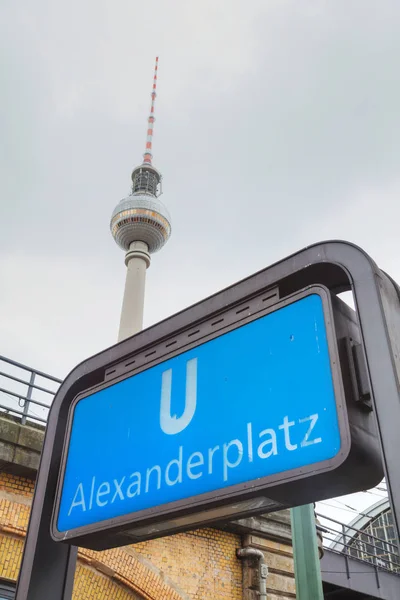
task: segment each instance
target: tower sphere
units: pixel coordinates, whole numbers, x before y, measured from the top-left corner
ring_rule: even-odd
[[[131,243],[136,241],[140,241],[146,243],[148,247],[149,253],[154,253],[161,249],[170,237],[171,231],[171,221],[169,213],[164,204],[156,197],[149,194],[139,193],[135,193],[121,200],[114,210],[112,214],[110,225],[111,232],[117,244],[126,251],[128,251]]]
[[[134,168],[131,176],[132,180],[132,194],[121,200],[112,213],[110,225],[111,232],[117,244],[123,249],[128,252],[132,243],[137,242],[145,243],[150,254],[156,252],[162,248],[169,238],[171,233],[171,220],[168,210],[159,198],[161,191],[161,174],[152,164],[152,146],[154,119],[154,107],[156,92],[158,61],[158,56],[156,61],[151,98],[151,106],[148,124],[146,145],[142,164]],[[133,255],[130,251],[129,255],[131,259]]]

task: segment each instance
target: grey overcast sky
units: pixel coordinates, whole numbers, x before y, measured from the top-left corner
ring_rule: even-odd
[[[160,55],[153,162],[164,175],[164,201],[172,213],[173,234],[168,244],[154,259],[148,272],[145,323],[150,325],[310,243],[329,238],[348,239],[364,247],[384,269],[400,280],[398,221],[400,213],[400,94],[399,71],[400,41],[400,2],[396,0],[191,0],[112,0],[3,0],[0,9],[1,96],[0,127],[1,146],[0,326],[1,354],[62,377],[79,361],[116,342],[125,273],[124,257],[109,233],[109,218],[116,203],[130,191],[130,171],[142,160],[155,56]]]

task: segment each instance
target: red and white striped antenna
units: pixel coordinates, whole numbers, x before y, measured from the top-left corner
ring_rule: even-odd
[[[151,105],[150,114],[148,118],[148,125],[146,146],[146,150],[144,156],[143,164],[152,165],[152,150],[153,128],[155,119],[154,114],[154,109],[156,94],[157,79],[158,63],[158,57],[156,57],[155,68],[153,82],[153,86],[151,96]]]

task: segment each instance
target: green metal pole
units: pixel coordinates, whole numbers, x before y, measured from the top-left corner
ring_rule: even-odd
[[[309,504],[291,509],[291,518],[296,588],[296,600],[324,600],[317,538],[314,508],[312,504]]]

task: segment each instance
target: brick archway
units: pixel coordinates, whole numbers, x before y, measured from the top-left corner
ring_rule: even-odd
[[[111,580],[117,582],[135,593],[138,599],[149,600],[190,600],[187,594],[177,588],[177,586],[167,581],[156,568],[150,568],[142,558],[130,547],[119,548],[98,552],[82,549],[78,551],[78,560],[83,565],[85,564],[106,576]]]
[[[79,549],[78,562],[73,595],[74,600],[88,600],[101,597],[102,600],[148,600],[189,600],[188,596],[165,578],[158,569],[142,558],[132,548],[127,547],[98,552],[83,549]],[[7,476],[15,486],[11,493],[0,489],[0,577],[16,582],[19,570],[30,509],[30,489],[23,492],[20,478]],[[92,588],[97,590],[97,596],[91,596],[90,592]]]

